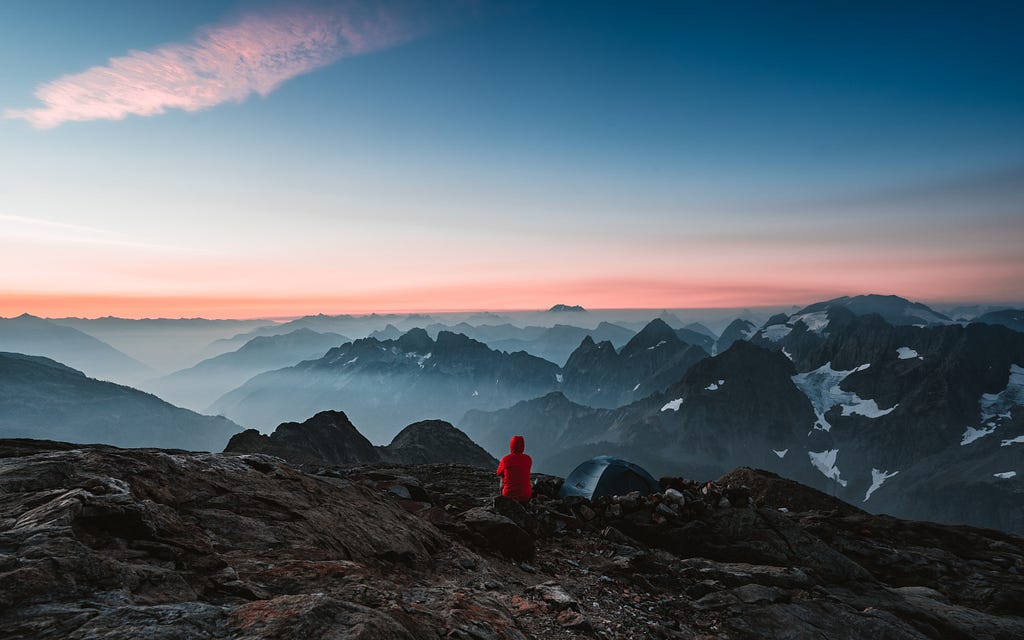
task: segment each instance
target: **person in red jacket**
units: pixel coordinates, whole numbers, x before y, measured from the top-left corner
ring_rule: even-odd
[[[502,458],[495,474],[500,476],[499,485],[502,495],[522,503],[528,502],[532,496],[532,488],[530,482],[530,478],[532,463],[531,457],[523,452],[525,448],[525,441],[522,435],[515,435],[510,442],[510,453]]]

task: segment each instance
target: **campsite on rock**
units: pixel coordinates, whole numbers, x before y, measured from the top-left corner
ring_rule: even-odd
[[[741,467],[712,482],[664,476],[649,493],[560,497],[561,478],[534,475],[533,498],[526,506],[497,495],[493,469],[447,463],[290,464],[266,454],[206,453],[2,439],[0,449],[0,638],[199,639],[458,638],[462,639],[601,638],[1024,638],[1024,539],[991,530],[906,521],[869,514],[818,491],[766,472]]]

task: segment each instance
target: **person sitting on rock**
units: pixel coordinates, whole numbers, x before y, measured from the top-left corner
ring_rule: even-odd
[[[499,487],[502,495],[522,503],[528,502],[532,496],[532,488],[530,482],[532,460],[530,456],[524,453],[525,445],[524,436],[516,435],[510,440],[510,453],[502,458],[495,474],[499,476]]]

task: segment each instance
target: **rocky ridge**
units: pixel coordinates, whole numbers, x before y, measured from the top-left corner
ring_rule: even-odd
[[[488,469],[496,469],[498,461],[451,424],[440,420],[427,420],[411,424],[398,433],[388,446],[375,446],[353,425],[343,411],[323,411],[301,423],[283,423],[269,436],[252,429],[234,435],[225,449],[225,453],[243,453],[273,455],[297,465],[372,463],[385,461],[405,464],[458,463]]]
[[[559,478],[536,477],[536,498],[528,508],[493,496],[493,475],[461,465],[326,466],[305,474],[274,458],[258,455],[208,454],[0,440],[0,635],[6,638],[424,638],[864,638],[1017,638],[1024,632],[1024,539],[987,530],[935,525],[870,515],[814,490],[757,470],[739,469],[711,484],[663,477],[661,494],[617,496],[596,501],[556,499]]]

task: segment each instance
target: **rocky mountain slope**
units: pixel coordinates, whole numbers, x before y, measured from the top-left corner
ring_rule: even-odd
[[[126,384],[136,383],[153,375],[154,371],[142,363],[124,354],[108,344],[69,326],[65,326],[28,314],[12,318],[0,318],[0,352],[9,352],[40,356],[58,361],[96,378]]]
[[[574,401],[591,407],[608,408],[618,407],[663,390],[683,376],[689,368],[710,354],[704,348],[684,341],[679,335],[681,331],[691,333],[686,330],[674,330],[658,318],[649,323],[619,351],[608,341],[596,343],[588,336],[571,355],[563,368],[561,392]],[[706,337],[695,334],[702,341],[708,341]]]
[[[143,386],[148,390],[173,403],[197,410],[204,409],[221,396],[261,373],[296,364],[302,361],[321,357],[331,348],[349,342],[349,338],[337,333],[320,333],[304,328],[284,334],[254,337],[236,350],[204,360],[193,366],[147,382]]]
[[[30,441],[0,441],[0,636],[11,639],[90,638],[222,638],[255,639],[567,638],[1016,638],[1024,635],[1024,539],[987,530],[933,525],[872,516],[815,491],[765,473],[740,468],[711,486],[675,478],[663,478],[664,493],[589,501],[555,499],[558,479],[538,478],[536,497],[527,511],[514,502],[494,498],[491,473],[455,465],[328,467],[309,475],[267,456],[130,450]]]
[[[205,416],[171,405],[152,395],[127,387],[86,377],[83,373],[47,358],[0,352],[0,437],[52,438],[75,442],[95,442],[126,446],[154,446],[195,450],[221,450],[232,434],[241,428],[224,418]]]
[[[714,353],[721,353],[727,350],[737,341],[742,340],[748,340],[757,330],[756,325],[751,321],[744,319],[735,319],[725,328],[722,334],[716,342]]]
[[[496,469],[498,461],[451,424],[440,420],[421,421],[407,426],[386,446],[373,446],[349,420],[343,411],[323,411],[302,423],[286,423],[279,425],[269,437],[251,429],[233,436],[224,451],[228,453],[256,453],[276,456],[295,464],[355,464],[387,461],[405,464],[418,464],[447,462],[464,464],[491,470]]]

